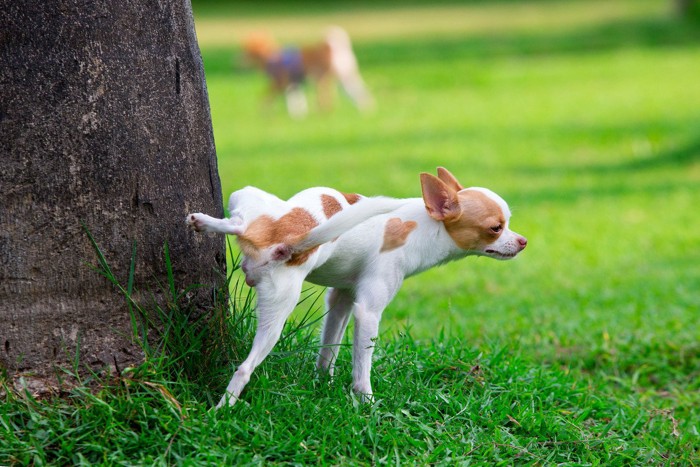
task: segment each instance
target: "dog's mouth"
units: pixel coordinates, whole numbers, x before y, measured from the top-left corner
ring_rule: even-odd
[[[492,249],[488,249],[484,251],[487,255],[493,258],[498,259],[506,260],[514,258],[517,254],[517,252],[510,253],[506,253],[500,252]]]

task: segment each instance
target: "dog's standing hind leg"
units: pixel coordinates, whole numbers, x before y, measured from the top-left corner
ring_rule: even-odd
[[[291,275],[285,275],[284,280],[276,281],[262,281],[257,288],[257,327],[250,353],[237,369],[229,383],[225,393],[216,407],[219,408],[225,405],[233,405],[239,397],[255,368],[265,359],[279,339],[285,323],[295,306],[300,296],[304,275],[299,273]]]
[[[321,348],[319,352],[317,363],[317,369],[322,371],[326,370],[331,377],[333,375],[335,362],[338,354],[338,349],[346,329],[352,310],[354,303],[354,296],[350,291],[339,289],[329,289],[327,297],[327,312],[324,320],[323,329],[321,335]]]

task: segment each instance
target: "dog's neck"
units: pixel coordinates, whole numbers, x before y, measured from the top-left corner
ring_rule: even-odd
[[[412,198],[405,208],[396,211],[391,216],[395,215],[403,220],[412,220],[418,223],[416,230],[409,236],[403,249],[405,253],[403,262],[405,278],[414,275],[438,265],[468,256],[470,252],[459,249],[448,233],[443,223],[432,218],[428,213],[422,198]]]

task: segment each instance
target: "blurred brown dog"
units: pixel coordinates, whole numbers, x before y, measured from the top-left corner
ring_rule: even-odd
[[[265,72],[271,81],[267,97],[268,102],[280,95],[285,95],[288,114],[294,118],[301,118],[308,113],[308,105],[302,86],[305,81],[312,81],[316,86],[319,107],[323,110],[328,110],[332,107],[333,85],[336,80],[359,110],[369,110],[374,106],[374,102],[361,77],[357,61],[352,49],[350,38],[346,31],[339,27],[335,26],[329,28],[323,41],[317,44],[298,48],[291,47],[281,48],[269,34],[263,33],[251,34],[244,43],[244,51],[247,59]]]

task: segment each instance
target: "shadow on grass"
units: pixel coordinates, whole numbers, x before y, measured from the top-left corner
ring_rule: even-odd
[[[645,177],[640,178],[636,175],[653,173],[663,169],[677,169],[679,174],[686,167],[700,162],[700,135],[684,144],[659,152],[652,157],[642,159],[628,160],[615,164],[567,165],[563,164],[555,166],[523,166],[516,168],[517,172],[526,176],[570,176],[574,175],[583,177],[592,176],[598,177],[594,183],[585,183],[567,187],[557,186],[549,186],[529,191],[524,189],[508,195],[516,205],[521,199],[529,204],[546,203],[571,203],[584,199],[608,200],[638,194],[669,195],[675,193],[698,193],[696,181],[678,176],[661,175],[653,178]]]
[[[680,168],[700,162],[700,134],[679,145],[656,153],[652,156],[639,159],[626,160],[616,164],[567,165],[547,166],[522,166],[517,169],[523,173],[536,174],[560,174],[573,173],[584,174],[588,173],[595,174],[617,174],[627,172],[640,172],[665,168]]]
[[[611,166],[606,166],[592,167],[591,170],[602,171],[614,171],[647,170],[670,166],[675,166],[677,167],[692,164],[700,161],[700,134],[697,137],[677,147],[664,151],[660,152],[653,157],[638,160],[630,161],[617,165]]]
[[[374,63],[397,63],[408,61],[438,62],[458,58],[487,58],[508,56],[568,55],[633,48],[664,48],[697,45],[700,41],[700,23],[670,17],[652,17],[643,19],[611,22],[566,32],[546,33],[525,33],[426,39],[416,39],[372,45],[365,48],[358,46],[358,52],[364,66]]]
[[[697,192],[697,182],[679,182],[671,180],[663,180],[655,182],[641,182],[634,180],[627,180],[621,177],[617,183],[613,181],[596,183],[590,186],[580,186],[564,188],[560,186],[551,186],[530,191],[525,189],[505,193],[512,206],[526,205],[531,207],[539,205],[572,205],[583,200],[593,201],[602,205],[611,202],[616,203],[626,197],[637,195],[651,197],[667,196],[679,193],[690,193]]]
[[[330,14],[364,12],[389,9],[399,10],[405,8],[420,7],[428,5],[431,7],[469,4],[474,5],[499,3],[503,4],[518,3],[523,0],[433,0],[429,2],[425,0],[338,0],[331,2],[324,0],[307,0],[291,2],[287,0],[267,0],[263,2],[256,0],[237,0],[233,2],[229,0],[193,0],[192,5],[196,16],[212,17],[230,16],[260,18],[261,13],[271,17],[295,16],[301,14],[311,15],[318,14]],[[547,2],[554,3],[559,0],[539,0],[541,4]]]
[[[696,45],[700,42],[700,22],[681,19],[669,16],[660,16],[636,20],[616,21],[565,32],[520,33],[430,38],[415,38],[355,45],[355,49],[362,65],[367,67],[391,64],[414,63],[418,61],[443,66],[446,61],[462,59],[485,59],[509,56],[575,55],[633,48],[666,48]],[[236,66],[231,57],[237,54],[238,44],[227,47],[211,47],[203,50],[206,73],[210,76],[219,73],[229,74]]]

